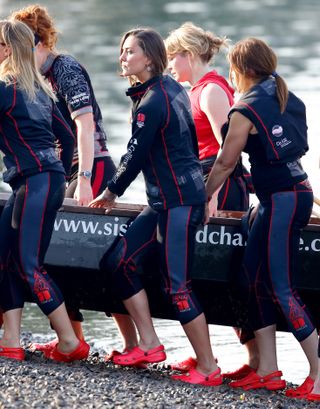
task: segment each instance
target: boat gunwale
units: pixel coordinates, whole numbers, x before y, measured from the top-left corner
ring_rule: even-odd
[[[59,212],[65,212],[100,215],[108,215],[112,216],[114,215],[126,217],[135,217],[147,206],[142,204],[134,204],[119,202],[115,203],[115,205],[107,214],[104,208],[92,208],[85,206],[78,205],[75,199],[69,198],[65,198],[62,206],[59,210]],[[209,223],[216,225],[238,226],[241,222],[241,218],[245,212],[235,211],[218,211],[218,217],[210,217]],[[320,231],[320,217],[311,217],[308,224],[304,229],[308,231]],[[0,192],[0,206],[4,206],[10,195],[10,193],[4,192]]]

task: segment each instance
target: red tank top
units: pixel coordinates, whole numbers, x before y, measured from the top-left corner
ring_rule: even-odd
[[[210,83],[214,83],[220,86],[225,91],[229,101],[230,106],[232,106],[234,102],[233,95],[234,97],[234,90],[229,85],[226,80],[215,71],[211,71],[205,75],[191,88],[190,95],[192,113],[195,124],[198,141],[200,160],[216,155],[218,153],[220,146],[214,134],[209,121],[205,113],[200,109],[200,99],[203,88]]]

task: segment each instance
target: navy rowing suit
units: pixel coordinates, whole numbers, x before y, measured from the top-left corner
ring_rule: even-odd
[[[41,90],[37,91],[35,100],[31,101],[26,92],[18,88],[16,84],[8,85],[0,81],[0,149],[4,155],[4,162],[7,169],[3,176],[4,180],[11,185],[12,193],[2,212],[0,220],[0,257],[1,267],[0,302],[3,312],[24,306],[26,284],[30,289],[33,299],[47,316],[63,303],[63,298],[59,290],[43,268],[44,257],[49,245],[57,212],[63,201],[65,189],[65,173],[70,171],[75,140],[71,131],[53,101]],[[55,142],[57,138],[60,143],[60,160],[56,153]]]
[[[124,300],[136,295],[143,287],[136,269],[142,256],[152,248],[156,248],[162,273],[165,291],[174,307],[178,319],[185,325],[203,312],[190,286],[190,272],[194,250],[196,229],[203,219],[206,196],[201,167],[197,154],[197,140],[188,97],[182,86],[168,76],[156,76],[145,83],[129,89],[127,94],[133,101],[132,120],[132,136],[127,147],[127,152],[122,158],[119,166],[112,180],[108,185],[110,191],[121,196],[142,169],[145,180],[147,196],[149,205],[130,226],[115,248],[102,259],[102,267],[112,273],[120,296]]]
[[[94,138],[94,161],[92,171],[91,184],[94,197],[98,196],[106,187],[108,182],[112,177],[115,171],[115,167],[107,147],[107,137],[103,125],[101,110],[96,100],[90,78],[84,67],[72,56],[63,54],[57,55],[51,53],[41,68],[41,71],[50,82],[55,92],[58,99],[57,105],[65,120],[69,125],[76,138],[77,132],[75,120],[78,116],[87,113],[92,113],[95,127]],[[78,171],[78,151],[76,146],[74,153],[71,175],[66,194],[67,197],[73,197],[77,185]]]
[[[249,296],[249,321],[255,331],[276,323],[276,311],[280,310],[287,322],[289,328],[300,343],[314,331],[314,326],[304,304],[292,283],[292,276],[298,267],[299,243],[302,228],[307,225],[312,210],[313,200],[312,189],[307,179],[307,175],[301,166],[300,157],[307,149],[305,109],[303,103],[293,94],[289,93],[289,100],[284,114],[280,115],[280,108],[276,96],[275,80],[269,79],[257,85],[233,107],[231,113],[237,111],[248,118],[255,126],[259,133],[249,135],[244,151],[249,154],[253,183],[260,202],[259,209],[251,229],[243,261],[243,270],[240,280],[243,291]],[[291,112],[296,112],[292,117]]]
[[[63,54],[58,55],[50,53],[41,68],[42,73],[50,82],[55,92],[58,99],[57,105],[62,114],[72,130],[77,143],[77,129],[75,119],[79,116],[88,113],[92,113],[95,128],[94,137],[94,157],[92,169],[91,181],[92,193],[94,198],[101,194],[107,186],[107,182],[111,179],[116,169],[107,147],[107,136],[103,126],[102,114],[96,99],[89,75],[85,68],[71,55]],[[66,197],[73,198],[78,182],[79,161],[77,145],[76,144],[70,175],[66,192]],[[70,317],[73,321],[83,321],[83,317],[78,309],[67,305],[68,313]]]

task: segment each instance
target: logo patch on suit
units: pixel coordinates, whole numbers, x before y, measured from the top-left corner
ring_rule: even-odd
[[[138,113],[137,118],[137,125],[140,129],[141,128],[145,125],[145,114],[141,113]]]
[[[185,312],[190,311],[190,303],[188,294],[178,294],[174,296],[173,302],[176,306],[179,312]]]

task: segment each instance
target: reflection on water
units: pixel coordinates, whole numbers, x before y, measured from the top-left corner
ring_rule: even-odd
[[[304,162],[316,192],[319,196],[319,173],[318,168],[319,148],[317,143],[320,82],[320,39],[318,35],[318,29],[320,18],[320,0],[227,0],[187,1],[137,0],[133,3],[129,0],[54,0],[42,0],[41,3],[47,6],[51,14],[55,16],[58,27],[62,31],[59,48],[75,55],[88,70],[91,75],[97,98],[101,106],[109,139],[109,146],[114,159],[118,161],[123,151],[130,132],[129,119],[129,103],[124,93],[128,83],[117,75],[118,65],[118,46],[121,33],[134,26],[143,25],[152,26],[165,36],[183,22],[190,20],[220,35],[227,35],[233,42],[247,36],[258,36],[266,40],[276,51],[279,58],[278,72],[285,77],[291,89],[303,99],[307,106],[310,141],[310,150]],[[298,381],[305,376],[306,368],[297,343],[292,341],[292,336],[287,334],[278,334],[280,368],[288,375],[288,379]],[[242,352],[231,329],[214,326],[211,331],[214,335],[213,342],[222,366],[226,369],[237,367],[244,359]],[[99,313],[86,313],[85,328],[92,340],[99,340],[109,350],[117,340],[114,326]],[[188,346],[181,338],[181,328],[175,324],[165,321],[157,322],[159,332],[173,358],[185,357]],[[123,197],[123,201],[136,202],[145,202],[143,179],[139,178]],[[40,320],[32,307],[24,321],[25,328],[46,332],[45,320]],[[0,10],[2,19],[12,10],[30,3],[30,0],[0,0]],[[217,57],[215,64],[220,73],[227,75],[227,65],[223,55]],[[289,367],[294,355],[296,362],[293,369]]]

